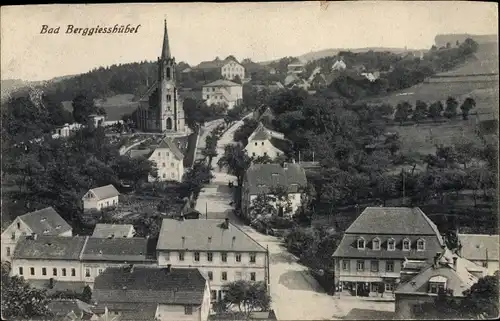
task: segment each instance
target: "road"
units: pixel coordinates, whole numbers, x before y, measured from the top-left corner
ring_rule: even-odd
[[[279,239],[275,237],[261,234],[241,222],[233,215],[230,203],[232,199],[231,190],[227,185],[229,180],[236,181],[235,177],[219,170],[217,166],[214,166],[213,174],[215,178],[210,186],[205,187],[199,196],[196,209],[203,214],[207,214],[208,218],[222,218],[229,217],[232,223],[238,226],[246,233],[264,247],[269,249],[270,257],[270,292],[272,299],[272,306],[279,320],[337,320],[348,314],[354,308],[372,309],[390,311],[394,311],[394,303],[380,302],[371,302],[348,299],[341,299],[326,294],[316,281],[309,273],[306,267],[297,262],[297,258],[286,250]],[[233,132],[244,123],[240,121],[232,126],[219,140],[218,145],[219,156],[223,154],[224,146],[232,143]],[[213,159],[213,164],[216,164],[220,156]]]

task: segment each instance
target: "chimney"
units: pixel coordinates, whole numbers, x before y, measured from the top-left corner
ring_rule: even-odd
[[[225,228],[228,229],[229,229],[229,218],[225,218]]]
[[[457,267],[457,263],[458,257],[454,256],[453,259],[453,267],[455,271]]]

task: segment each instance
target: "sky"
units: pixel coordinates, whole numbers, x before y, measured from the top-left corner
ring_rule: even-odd
[[[319,2],[308,2],[232,3],[201,3],[70,5],[64,4],[17,6],[1,6],[1,79],[45,80],[59,76],[83,73],[97,67],[123,63],[155,60],[161,53],[164,19],[167,19],[171,51],[177,62],[184,61],[192,65],[218,57],[222,59],[231,54],[238,59],[250,58],[254,61],[267,61],[288,56],[298,56],[308,52],[331,48],[391,47],[415,49],[430,48],[436,34],[444,33],[497,34],[498,20],[496,3],[451,1],[411,2],[395,1],[349,2],[327,2],[324,6]],[[95,34],[89,37],[78,34],[65,34],[68,24],[77,28],[112,27],[116,24],[123,25],[140,26],[135,34]],[[40,34],[43,25],[53,28],[60,27],[58,34]]]

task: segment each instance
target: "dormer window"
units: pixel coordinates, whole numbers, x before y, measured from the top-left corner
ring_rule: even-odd
[[[387,250],[392,251],[396,250],[395,249],[395,240],[392,238],[387,241]]]
[[[372,245],[372,249],[375,250],[380,250],[380,240],[379,238],[375,238],[374,240],[373,238]]]
[[[359,238],[357,242],[357,248],[360,249],[365,249],[365,242],[364,238]]]
[[[424,251],[425,249],[425,240],[421,239],[420,238],[417,242],[417,251]]]
[[[411,241],[408,239],[404,239],[403,242],[403,248],[402,246],[403,251],[410,251],[411,245]]]
[[[446,287],[447,279],[446,277],[439,275],[435,276],[434,276],[429,279],[429,290],[428,288],[429,293],[432,293],[437,294],[441,291],[444,291]]]

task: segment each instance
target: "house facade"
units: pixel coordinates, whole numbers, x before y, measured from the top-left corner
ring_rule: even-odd
[[[116,188],[111,184],[108,185],[91,189],[82,197],[84,211],[93,210],[101,210],[105,208],[114,207],[119,204],[119,196],[120,194]]]
[[[247,145],[244,148],[248,155],[255,158],[256,157],[269,156],[272,160],[279,156],[285,155],[285,154],[289,149],[288,143],[283,134],[269,129],[265,127],[261,122],[259,124],[255,131],[249,136]]]
[[[19,216],[2,232],[1,239],[1,249],[2,261],[11,261],[17,244],[20,238],[26,236],[34,234],[43,235],[55,235],[65,237],[72,237],[72,228],[51,206],[46,208]]]
[[[221,73],[222,77],[231,80],[235,79],[237,75],[241,80],[245,78],[245,68],[239,63],[235,60],[230,59],[225,62],[225,63],[221,68]]]
[[[157,172],[157,178],[149,176],[147,180],[151,182],[157,179],[161,181],[181,181],[184,173],[184,155],[171,139],[166,136],[157,147],[152,152],[149,156],[148,159],[156,164]]]
[[[499,248],[500,240],[499,235],[464,234],[458,234],[459,246],[458,253],[461,257],[487,269],[488,275],[494,275],[495,272],[499,270]]]
[[[243,96],[243,89],[242,85],[232,82],[228,80],[217,80],[203,86],[202,95],[203,100],[205,101],[207,105],[218,104],[226,104],[228,109],[232,109],[237,105],[242,102]]]
[[[302,204],[303,200],[306,195],[305,190],[307,186],[307,180],[304,169],[298,164],[293,164],[286,163],[282,165],[278,164],[252,164],[245,174],[242,189],[242,213],[246,218],[250,219],[254,218],[251,212],[252,201],[261,193],[271,196],[273,188],[285,188],[290,206],[290,211],[282,214],[293,216]],[[273,204],[275,207],[279,204]]]
[[[212,303],[223,298],[223,284],[237,280],[260,281],[268,282],[268,256],[267,251],[248,235],[227,220],[185,220],[163,219],[157,246],[157,252],[158,266],[163,267],[170,265],[174,268],[198,268],[203,275],[209,282],[211,290],[210,295]]]
[[[345,232],[340,244],[333,255],[335,271],[335,281],[341,292],[357,296],[370,296],[382,292],[393,292],[399,282],[403,265],[406,259],[423,263],[433,257],[436,252],[440,250],[443,244],[443,240],[435,224],[418,208],[392,207],[367,207]]]

